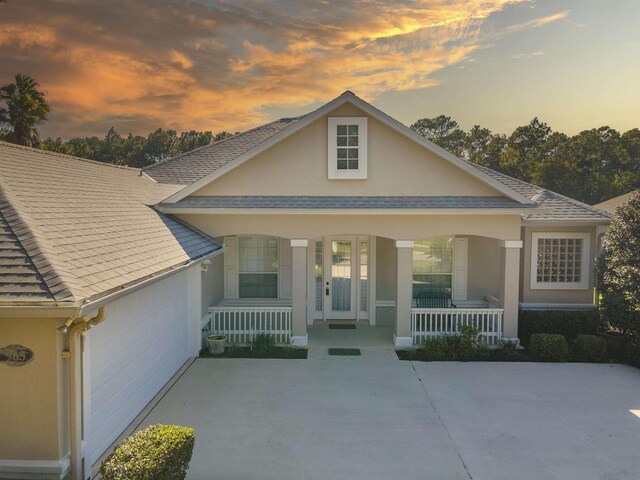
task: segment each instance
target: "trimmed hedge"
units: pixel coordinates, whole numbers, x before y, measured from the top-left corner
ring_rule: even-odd
[[[587,362],[591,363],[604,362],[607,360],[607,345],[604,338],[594,335],[589,335],[579,334],[574,343],[574,348],[573,352],[575,360],[581,362]]]
[[[579,334],[594,335],[600,330],[601,323],[598,311],[594,310],[558,311],[536,311],[522,310],[519,312],[518,327],[518,336],[522,345],[526,347],[529,343],[530,338],[532,334],[540,333],[557,334],[564,336],[569,341],[574,341]]]
[[[626,362],[631,365],[636,367],[640,367],[640,342],[630,342],[626,345],[624,357]]]
[[[568,345],[564,336],[557,334],[545,334],[540,333],[531,335],[529,347],[529,351],[533,359],[537,361],[548,362],[566,362],[568,358]]]
[[[192,455],[195,439],[195,430],[191,428],[166,425],[153,425],[136,433],[124,440],[102,464],[100,470],[100,474],[104,480],[184,480]]]

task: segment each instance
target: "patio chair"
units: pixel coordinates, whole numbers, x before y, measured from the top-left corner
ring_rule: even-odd
[[[452,303],[451,295],[448,292],[440,290],[430,290],[428,291],[423,291],[417,294],[415,298],[417,308],[456,308],[456,305]]]

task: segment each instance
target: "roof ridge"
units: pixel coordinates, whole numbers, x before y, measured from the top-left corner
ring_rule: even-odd
[[[20,212],[20,209],[16,208],[15,202],[7,192],[7,187],[0,184],[0,205],[4,204],[2,215],[5,219],[7,224],[26,253],[54,300],[58,301],[69,300],[69,299],[76,300],[73,291],[70,287],[65,275],[61,275],[55,265],[51,263],[47,251],[56,249],[46,244],[46,237],[38,233],[32,226],[34,222],[30,222],[25,219],[25,214]],[[44,275],[41,271],[43,267],[51,268],[52,274]],[[62,285],[62,287],[54,290],[59,293],[54,293],[52,280],[59,280],[55,285]],[[25,238],[26,233],[31,234],[31,238]],[[32,245],[28,244],[27,240],[31,241]],[[40,260],[35,259],[40,256]]]
[[[22,146],[24,145],[15,144],[3,141],[0,141],[0,146],[10,147],[23,150],[40,153],[48,155],[71,159],[104,166],[126,170],[133,170],[139,173],[141,169],[124,165],[119,165],[75,156],[53,151],[32,147]]]
[[[285,120],[297,120],[309,114],[305,114],[297,117],[284,117],[252,128],[210,143],[181,153],[154,164],[143,167],[142,171],[149,170],[157,166],[166,164],[167,163],[179,159],[183,157],[210,147],[219,145],[230,140],[235,139],[263,128]]]

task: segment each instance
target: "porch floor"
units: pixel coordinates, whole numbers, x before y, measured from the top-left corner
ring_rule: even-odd
[[[356,329],[329,329],[329,323],[317,323],[307,327],[308,343],[309,347],[348,347],[365,348],[367,347],[394,348],[393,337],[394,330],[392,326],[374,326],[357,324]]]

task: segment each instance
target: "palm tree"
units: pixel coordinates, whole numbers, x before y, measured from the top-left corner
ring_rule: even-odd
[[[34,79],[26,75],[16,74],[15,83],[5,85],[0,88],[0,101],[5,101],[5,106],[0,108],[0,122],[8,123],[12,129],[16,143],[28,146],[34,146],[40,139],[35,125],[47,118],[50,108],[45,99],[45,93],[36,89],[39,85]]]

